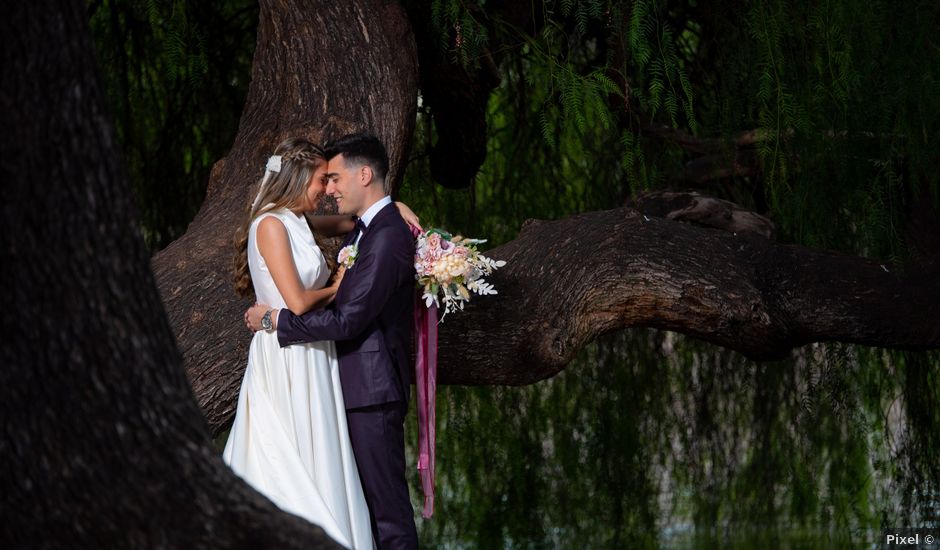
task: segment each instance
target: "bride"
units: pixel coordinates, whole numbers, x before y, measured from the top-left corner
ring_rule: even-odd
[[[222,458],[237,474],[281,508],[322,527],[331,538],[350,548],[373,548],[371,524],[347,430],[346,416],[334,342],[328,341],[279,347],[276,333],[261,330],[254,334],[239,397],[235,419]],[[326,189],[326,163],[321,148],[304,139],[290,139],[281,143],[269,160],[246,226],[239,231],[235,261],[236,291],[245,296],[252,285],[257,301],[298,314],[330,304],[344,274],[341,266],[331,281],[329,266],[303,214],[314,210]],[[356,223],[348,216],[314,216],[310,222],[318,232],[328,236],[350,232]],[[404,218],[417,227],[417,219],[407,207],[398,204]]]

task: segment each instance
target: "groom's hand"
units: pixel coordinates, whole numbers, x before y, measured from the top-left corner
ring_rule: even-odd
[[[246,325],[252,332],[256,332],[261,329],[261,320],[265,313],[272,308],[265,304],[256,304],[245,312],[244,318]]]

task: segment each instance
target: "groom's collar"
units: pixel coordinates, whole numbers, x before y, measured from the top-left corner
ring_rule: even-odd
[[[378,212],[388,205],[392,203],[391,197],[387,195],[368,208],[364,214],[360,218],[367,228]]]

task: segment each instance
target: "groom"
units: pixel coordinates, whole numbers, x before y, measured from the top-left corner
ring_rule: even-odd
[[[355,245],[358,251],[354,264],[346,270],[332,308],[310,311],[298,317],[287,309],[272,310],[266,305],[255,305],[247,313],[253,330],[258,330],[263,324],[276,329],[280,346],[323,340],[335,340],[350,437],[371,518],[374,540],[380,549],[417,548],[417,536],[405,473],[403,424],[408,405],[411,366],[409,358],[414,292],[414,242],[411,232],[383,188],[389,162],[385,147],[372,135],[354,134],[343,137],[325,147],[330,171],[326,193],[335,197],[340,213],[358,216],[357,229],[350,233],[344,245]]]

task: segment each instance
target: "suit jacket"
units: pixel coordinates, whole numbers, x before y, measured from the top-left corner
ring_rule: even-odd
[[[411,371],[409,359],[415,291],[414,240],[411,232],[393,204],[389,204],[377,213],[359,241],[357,260],[347,271],[330,308],[311,311],[299,316],[284,308],[279,312],[277,333],[280,346],[324,340],[335,340],[346,409],[351,409],[397,401],[407,402],[410,393]],[[347,242],[356,236],[354,231]]]

